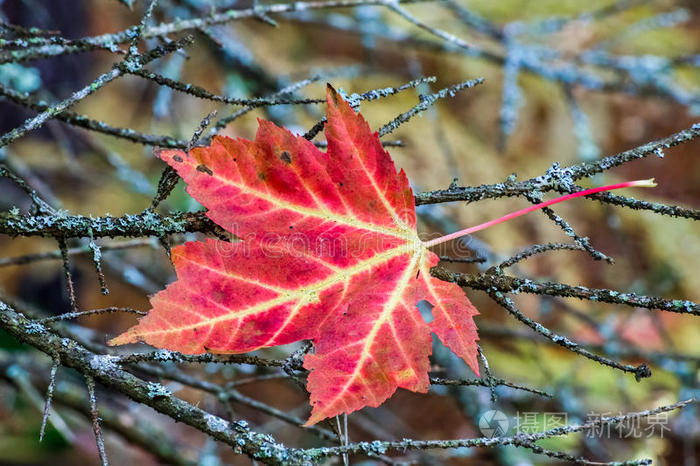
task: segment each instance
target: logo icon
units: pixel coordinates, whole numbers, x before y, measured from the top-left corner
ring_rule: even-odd
[[[482,435],[489,438],[505,436],[509,427],[509,421],[507,417],[503,412],[496,410],[490,410],[481,415],[478,425]]]

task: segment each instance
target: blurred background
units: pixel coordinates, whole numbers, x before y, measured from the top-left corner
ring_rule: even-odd
[[[216,94],[244,98],[268,96],[308,79],[282,96],[293,98],[323,98],[326,81],[348,94],[400,86],[422,77],[436,77],[388,97],[361,103],[360,110],[375,129],[417,105],[420,96],[481,76],[485,83],[442,98],[383,138],[398,167],[405,169],[416,193],[447,188],[455,178],[458,186],[503,182],[514,172],[521,181],[544,173],[555,161],[565,166],[620,152],[687,128],[700,119],[700,5],[697,1],[447,0],[389,7],[378,5],[316,9],[267,15],[144,38],[149,48],[191,33],[195,44],[150,63],[146,68],[173,80],[198,85]],[[482,347],[494,376],[552,393],[552,399],[499,386],[495,403],[487,388],[433,386],[427,396],[401,391],[382,406],[349,415],[349,440],[445,439],[479,437],[479,419],[488,409],[504,412],[511,435],[518,417],[536,431],[554,427],[555,414],[569,423],[584,422],[591,413],[617,414],[651,408],[699,395],[700,326],[696,317],[609,304],[522,294],[514,297],[523,312],[549,328],[607,356],[631,364],[648,363],[654,375],[642,381],[559,348],[516,321],[480,291],[465,290],[482,314],[477,319]],[[518,276],[700,302],[700,223],[577,199],[554,209],[596,248],[615,259],[614,266],[578,251],[555,251],[533,257],[510,271]],[[116,49],[88,47],[79,41],[33,55],[12,52],[32,49],[26,34],[7,25],[39,28],[69,40],[117,33],[140,23],[146,3],[128,0],[0,1],[3,40],[0,52],[0,133],[6,133],[37,113],[27,102],[57,102],[93,81],[123,57]],[[152,156],[152,146],[52,120],[0,151],[0,160],[23,178],[52,206],[72,215],[120,215],[140,212],[149,207],[164,166]],[[98,464],[91,423],[83,414],[85,389],[77,372],[59,368],[54,414],[42,444],[38,440],[50,360],[0,332],[0,465]],[[198,432],[113,393],[98,390],[107,451],[112,464],[250,464],[250,460]],[[70,110],[118,128],[129,128],[173,144],[188,140],[212,109],[222,119],[246,108],[191,96],[139,76],[123,76],[80,102]],[[109,294],[102,295],[87,239],[68,241],[78,304],[81,310],[119,306],[148,311],[148,297],[175,279],[172,266],[157,239],[97,239]],[[250,397],[304,420],[308,414],[307,394],[269,369],[252,366],[183,365],[182,372],[220,385],[245,380],[236,389],[242,398],[223,404],[214,394],[162,379],[176,395],[220,416],[245,420],[289,446],[334,445],[251,406]],[[659,464],[691,466],[700,462],[700,415],[693,405],[661,422],[668,428],[634,435],[624,430],[604,436],[573,435],[545,440],[538,445],[603,462],[649,457]],[[45,317],[70,311],[60,256],[54,239],[0,236],[0,296]],[[655,177],[659,187],[630,193],[640,199],[700,209],[700,143],[696,140],[608,171],[586,182],[592,185]],[[483,270],[531,244],[568,241],[561,229],[540,213],[533,214],[483,231],[463,242],[462,254],[487,260],[480,264],[449,264],[450,269],[467,272]],[[497,199],[468,204],[461,202],[418,207],[421,232],[448,232],[486,221],[528,205],[525,199]],[[416,464],[557,464],[561,461],[514,447],[408,452],[395,459]],[[325,114],[323,104],[265,106],[242,113],[219,131],[225,135],[253,138],[260,117],[304,134]],[[212,12],[272,5],[271,1],[159,0],[150,24],[208,17]],[[134,324],[136,316],[118,313],[77,319],[70,328],[100,344]],[[8,177],[0,178],[0,211],[32,212],[31,200]],[[474,377],[465,366],[436,342],[433,375],[460,378]],[[158,209],[162,212],[199,210],[180,183]],[[151,436],[145,447],[129,435],[129,426],[137,426]],[[285,358],[296,346],[259,351],[264,357]],[[170,237],[172,245],[201,237],[193,234]],[[358,457],[351,464],[374,464],[378,460]]]

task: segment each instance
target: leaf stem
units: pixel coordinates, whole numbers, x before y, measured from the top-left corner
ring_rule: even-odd
[[[602,192],[631,187],[656,187],[653,177],[652,179],[632,181],[594,188],[572,193],[513,212],[502,217],[437,238],[423,243],[426,249],[448,241],[476,232],[542,208],[574,198]]]

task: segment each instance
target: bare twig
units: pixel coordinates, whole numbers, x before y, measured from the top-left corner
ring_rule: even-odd
[[[0,258],[0,267],[12,265],[23,265],[46,260],[62,260],[62,254],[60,250],[46,252],[22,255],[23,256]],[[140,247],[153,247],[153,241],[149,239],[137,239],[126,241],[99,245],[101,251],[126,249]],[[94,253],[93,248],[89,245],[71,248],[67,250],[69,256]]]
[[[70,264],[65,237],[59,236],[57,239],[63,264],[63,270],[67,288],[69,301],[72,312],[77,312],[78,310],[77,300],[74,287],[71,270],[70,269]]]
[[[651,309],[657,309],[687,315],[700,316],[700,304],[689,300],[667,299],[642,295],[634,293],[626,293],[613,290],[591,288],[554,282],[536,282],[532,280],[497,274],[484,274],[474,275],[453,273],[439,267],[432,269],[433,275],[443,280],[455,282],[462,286],[485,291],[497,291],[505,293],[528,293],[561,297],[566,297]]]
[[[345,452],[358,454],[367,452],[382,453],[389,451],[400,451],[438,448],[442,449],[449,448],[474,448],[481,447],[513,445],[524,442],[530,443],[542,439],[586,431],[601,425],[614,424],[619,424],[631,419],[642,418],[683,408],[690,404],[695,402],[695,398],[683,401],[649,410],[624,414],[612,417],[600,416],[590,421],[580,424],[569,425],[531,434],[523,434],[511,437],[500,437],[468,439],[416,441],[417,440],[362,442],[340,447],[329,447],[306,450],[307,453],[315,456],[324,457],[341,454]]]
[[[95,391],[95,380],[90,376],[85,376],[86,385],[88,390],[88,396],[92,418],[93,430],[95,437],[100,460],[102,466],[108,466],[108,461],[105,449],[104,442],[97,405]]]
[[[43,412],[41,425],[39,437],[39,441],[43,440],[47,423],[51,410],[51,402],[53,398],[54,391],[56,380],[56,376],[60,363],[59,359],[54,359],[52,365],[51,365],[49,381],[47,389],[46,399]]]
[[[578,344],[561,335],[556,334],[541,324],[522,314],[511,299],[504,296],[501,292],[495,291],[489,291],[489,296],[506,310],[513,316],[536,332],[555,343],[571,351],[601,364],[626,372],[634,374],[637,380],[651,376],[651,371],[646,364],[643,363],[637,366],[622,364],[603,356],[592,353]]]
[[[77,312],[71,312],[62,314],[55,316],[39,319],[38,322],[45,323],[76,319],[85,316],[89,316],[120,312],[131,313],[142,316],[147,314],[146,312],[124,307],[107,307],[109,308],[96,309]]]

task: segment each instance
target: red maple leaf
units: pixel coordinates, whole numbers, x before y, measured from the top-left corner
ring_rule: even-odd
[[[476,327],[471,317],[478,313],[458,285],[437,280],[428,272],[439,260],[418,238],[413,194],[403,170],[397,173],[393,162],[365,120],[329,87],[326,133],[329,152],[320,152],[312,143],[266,121],[261,121],[254,141],[216,137],[210,147],[192,149],[191,154],[165,149],[158,154],[184,178],[189,193],[209,210],[207,216],[242,240],[231,243],[213,239],[174,247],[171,256],[179,279],[151,298],[152,310],[127,332],[112,340],[111,345],[141,341],[161,348],[193,354],[208,352],[241,353],[305,339],[313,340],[315,351],[304,358],[313,409],[308,424],[367,406],[379,406],[400,387],[419,392],[427,392],[432,331],[478,374],[476,355]],[[433,322],[426,324],[416,305],[420,299],[432,303]]]
[[[307,426],[338,414],[382,404],[399,387],[418,392],[427,392],[432,331],[478,375],[475,310],[459,286],[433,278],[429,271],[440,259],[427,248],[465,233],[459,232],[425,243],[417,236],[414,197],[403,170],[397,173],[394,163],[362,116],[328,86],[326,135],[329,152],[320,152],[311,142],[267,121],[261,121],[254,141],[216,136],[210,147],[194,148],[189,154],[175,150],[160,150],[159,157],[178,171],[190,194],[208,209],[207,216],[241,240],[233,243],[210,238],[203,242],[192,242],[173,248],[171,257],[179,279],[151,298],[152,310],[138,324],[110,342],[114,345],[142,341],[157,347],[192,354],[207,352],[242,353],[305,339],[313,340],[315,351],[305,357],[304,366],[310,371],[307,384],[313,408]],[[433,322],[423,320],[416,303],[426,299],[432,306]]]

